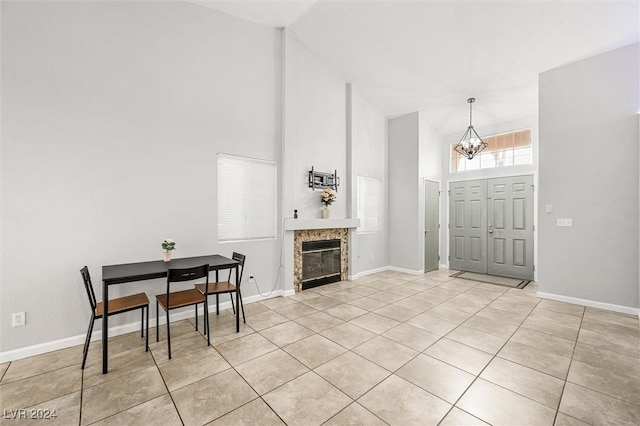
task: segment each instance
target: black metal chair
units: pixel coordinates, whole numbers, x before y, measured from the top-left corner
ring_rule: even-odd
[[[239,273],[239,278],[237,286],[230,282],[233,269],[229,269],[229,275],[227,281],[223,281],[211,283],[196,283],[195,287],[199,292],[207,297],[205,311],[208,312],[208,295],[216,295],[216,314],[219,315],[219,296],[222,294],[229,294],[230,296],[233,312],[236,313],[233,299],[233,295],[237,290],[243,317],[243,321],[246,322],[240,288],[246,256],[240,253],[234,252],[231,259],[238,261],[240,270]],[[206,325],[208,330],[209,325],[207,318]],[[208,336],[208,343],[210,346],[210,341]]]
[[[204,277],[208,283],[209,268],[209,264],[190,268],[168,269],[166,293],[162,294],[156,296],[156,341],[159,341],[159,305],[165,310],[166,315],[168,350],[168,358],[171,359],[170,319],[170,310],[193,305],[195,306],[195,329],[198,330],[198,313],[197,304],[202,303],[205,307],[205,296],[194,288],[175,292],[170,292],[171,284],[173,283],[189,281],[199,279]],[[205,334],[208,328],[205,323]],[[207,319],[205,312],[205,320]]]
[[[134,310],[141,309],[141,337],[144,337],[145,325],[146,323],[146,337],[145,350],[149,351],[148,342],[148,330],[149,300],[144,292],[132,295],[113,299],[109,299],[109,312],[106,314],[109,316]],[[81,368],[84,370],[89,348],[91,336],[95,320],[102,318],[104,314],[103,302],[96,302],[95,295],[89,272],[88,267],[84,266],[80,271],[84,282],[92,312],[83,352],[83,359]]]

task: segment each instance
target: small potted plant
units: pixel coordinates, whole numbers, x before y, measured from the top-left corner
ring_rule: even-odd
[[[322,202],[324,205],[322,212],[322,218],[329,218],[329,214],[330,212],[328,207],[337,199],[337,194],[333,190],[329,188],[325,188],[322,192]]]
[[[163,259],[166,263],[167,262],[171,260],[171,253],[175,248],[175,241],[172,239],[165,239],[162,243],[163,255]]]

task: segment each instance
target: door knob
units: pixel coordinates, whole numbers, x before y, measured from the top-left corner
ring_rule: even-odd
[[[490,233],[488,234],[492,234],[493,232],[493,231],[491,228],[488,232]]]

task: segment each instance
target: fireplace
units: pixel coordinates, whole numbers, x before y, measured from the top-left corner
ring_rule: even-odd
[[[330,282],[346,281],[348,276],[348,267],[349,237],[347,228],[326,228],[322,229],[298,229],[294,230],[293,247],[293,289],[297,292],[303,289],[307,289]],[[333,265],[338,264],[340,269],[335,275],[324,271],[315,271],[315,278],[322,276],[330,275],[334,281],[329,281],[312,285],[303,282],[303,244],[310,242],[320,242],[322,249],[330,253],[324,253],[324,257],[329,259]],[[334,247],[328,247],[324,246],[325,242],[334,240],[333,245],[335,245],[335,240],[339,241],[339,251]],[[318,221],[323,223],[331,221],[331,219],[319,219]]]
[[[301,289],[303,290],[330,283],[341,281],[341,239],[333,239],[331,240],[310,241],[302,243],[302,272]]]

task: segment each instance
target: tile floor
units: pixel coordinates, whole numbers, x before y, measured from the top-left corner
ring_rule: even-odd
[[[78,346],[0,365],[0,398],[3,415],[0,424],[91,424],[234,425],[238,424],[341,425],[461,425],[490,424],[531,425],[640,424],[640,328],[637,317],[536,298],[534,283],[521,290],[450,278],[445,270],[417,276],[388,272],[308,290],[288,298],[281,297],[246,305],[247,323],[235,334],[232,314],[227,311],[212,319],[212,347],[207,347],[205,338],[186,320],[172,324],[173,360],[167,360],[166,340],[151,344],[151,352],[145,353],[143,342],[136,333],[113,338],[110,347],[110,374],[101,375],[100,342],[92,343],[86,370],[80,370],[82,348]],[[55,420],[11,420],[19,408],[27,416],[55,411]]]

